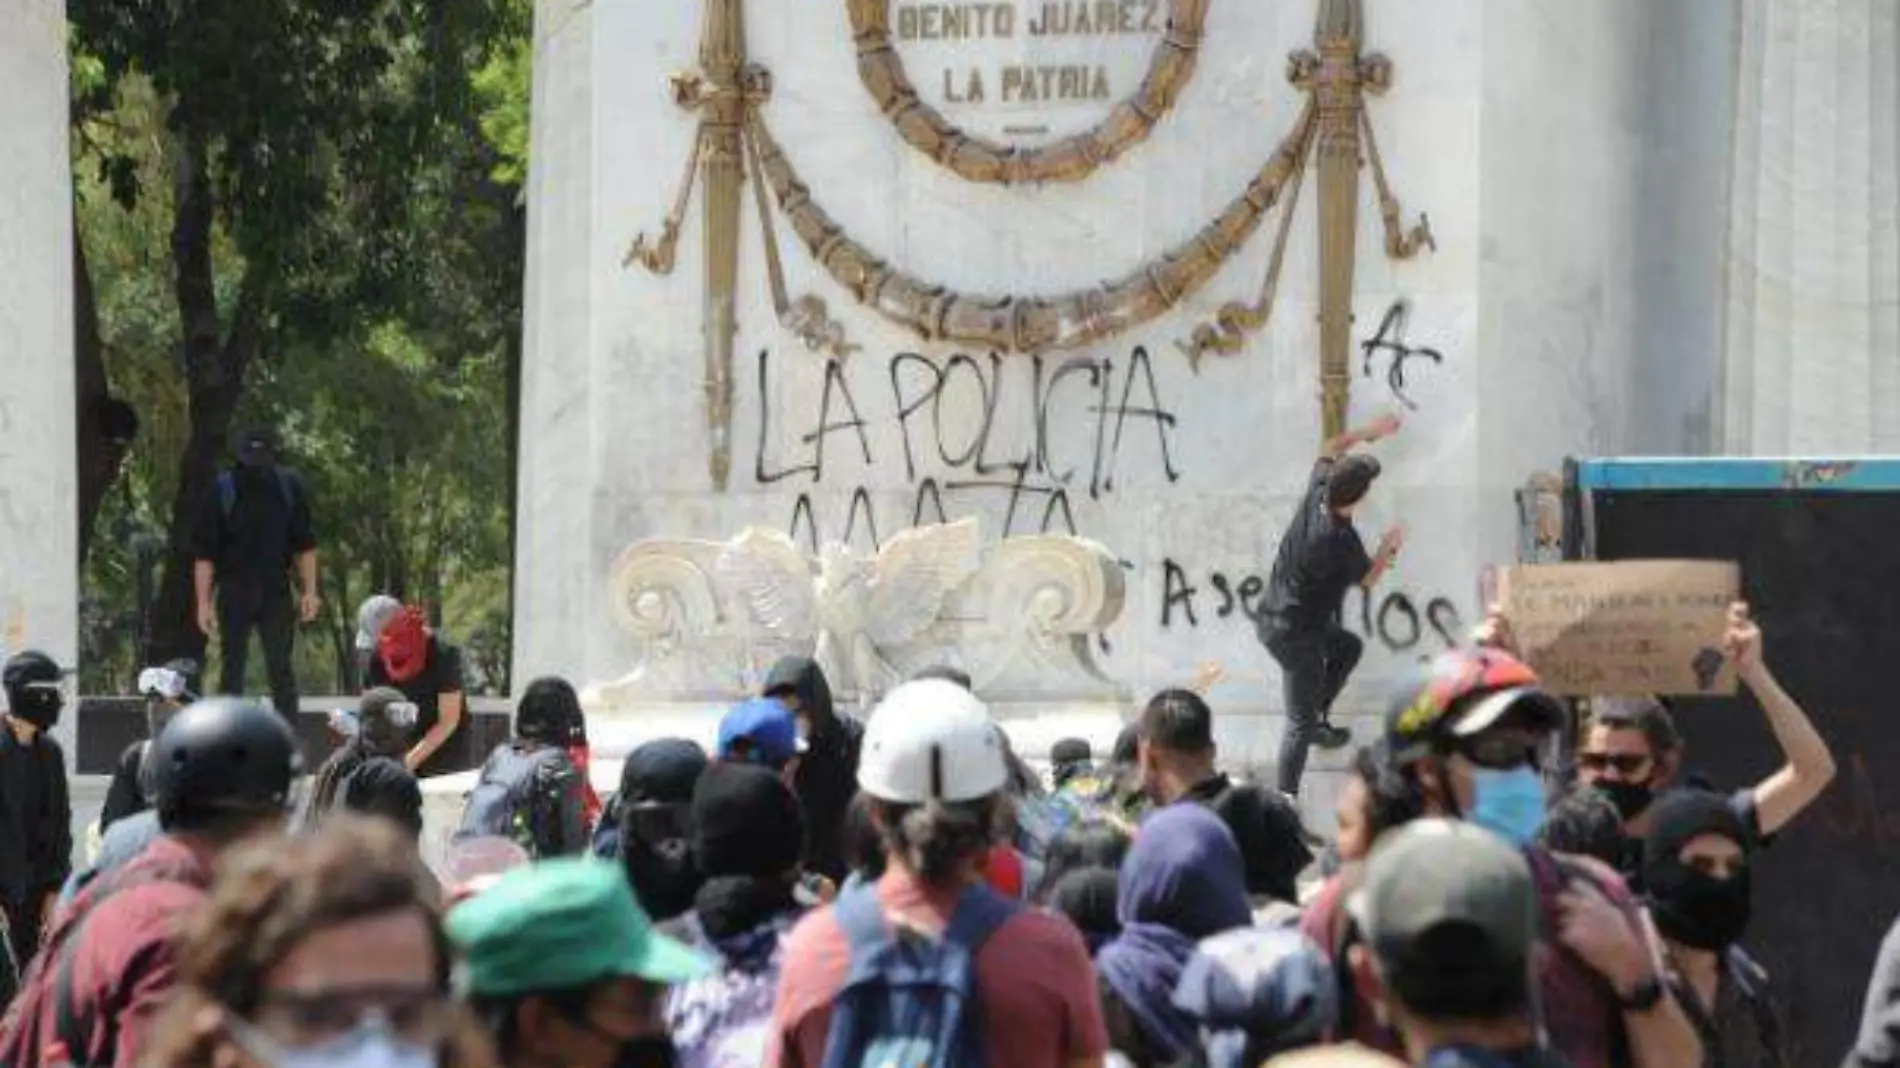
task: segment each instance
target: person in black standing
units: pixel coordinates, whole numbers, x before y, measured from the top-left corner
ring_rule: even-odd
[[[1389,415],[1366,427],[1329,439],[1313,470],[1303,500],[1281,541],[1258,622],[1258,637],[1281,667],[1287,720],[1279,748],[1278,788],[1296,800],[1310,744],[1336,750],[1350,743],[1350,732],[1327,721],[1331,706],[1359,661],[1363,643],[1342,626],[1340,619],[1345,594],[1355,585],[1370,590],[1390,566],[1403,543],[1403,528],[1395,526],[1385,533],[1375,554],[1369,557],[1351,518],[1382,469],[1375,458],[1350,453],[1353,448],[1392,436],[1401,427],[1397,415]]]
[[[421,608],[407,605],[385,624],[378,638],[377,652],[369,661],[366,683],[371,687],[390,687],[401,692],[418,709],[404,764],[420,778],[472,769],[478,762],[472,747],[472,732],[463,728],[465,701],[461,651],[432,631]]]
[[[1215,813],[1232,833],[1242,856],[1247,891],[1253,906],[1280,915],[1298,906],[1296,878],[1313,859],[1296,808],[1285,798],[1271,789],[1233,780],[1217,769],[1211,709],[1200,695],[1190,690],[1164,690],[1151,699],[1135,723],[1139,731],[1137,763],[1143,789],[1156,804],[1165,806],[1184,801],[1198,803]]]
[[[219,474],[202,513],[193,539],[197,624],[206,637],[221,636],[222,666],[219,693],[242,694],[250,635],[257,633],[268,669],[273,702],[281,716],[294,723],[298,694],[291,656],[296,624],[314,622],[319,610],[316,545],[312,533],[308,494],[300,477],[277,465],[274,445],[268,431],[250,430],[240,438],[237,465]],[[295,568],[300,594],[294,605],[285,572]]]
[[[61,668],[49,657],[37,651],[25,651],[8,658],[0,676],[7,703],[4,730],[0,730],[0,858],[0,906],[4,911],[12,957],[22,967],[35,955],[54,900],[71,872],[72,836],[67,774],[62,749],[50,734],[64,706]]]

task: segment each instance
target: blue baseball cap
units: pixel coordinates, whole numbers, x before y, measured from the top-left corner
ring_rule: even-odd
[[[720,723],[718,739],[718,758],[734,760],[736,747],[743,743],[750,749],[745,758],[780,769],[787,764],[803,747],[798,735],[796,716],[788,707],[775,698],[757,697],[730,708]]]

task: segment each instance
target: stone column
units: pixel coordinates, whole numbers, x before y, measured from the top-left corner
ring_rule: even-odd
[[[68,150],[68,84],[64,0],[0,0],[0,173],[0,491],[0,644],[9,652],[34,646],[71,665],[77,653],[77,538],[70,169]],[[68,716],[59,731],[71,759],[73,717]]]
[[[593,9],[581,0],[538,0],[535,8],[531,143],[528,183],[528,225],[520,447],[517,474],[518,524],[515,577],[514,677],[524,686],[536,673],[579,670],[579,635],[591,621],[585,605],[600,576],[577,548],[589,540],[593,486],[590,385],[594,379],[592,333],[593,279],[613,276],[596,265],[592,162],[594,149]]]
[[[1731,176],[1721,442],[1731,453],[1784,454],[1891,452],[1900,444],[1900,312],[1896,307],[1896,282],[1900,280],[1900,95],[1891,58],[1900,44],[1900,7],[1887,0],[1741,0]]]

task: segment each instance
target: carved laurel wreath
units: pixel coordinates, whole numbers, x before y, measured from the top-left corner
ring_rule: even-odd
[[[1158,121],[1170,111],[1195,70],[1210,0],[1169,0],[1169,24],[1138,90],[1093,128],[1045,146],[1016,146],[986,139],[958,127],[920,98],[893,43],[890,27],[890,0],[849,0],[849,12],[858,53],[857,68],[862,83],[906,143],[968,181],[1001,184],[1080,181],[1146,139]]]

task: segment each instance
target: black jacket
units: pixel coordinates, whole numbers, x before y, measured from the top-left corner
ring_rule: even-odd
[[[0,892],[13,904],[37,904],[42,896],[58,893],[71,872],[72,834],[68,785],[62,750],[49,734],[40,731],[31,742],[22,743],[4,721],[0,721],[0,859]]]
[[[857,773],[863,729],[859,721],[838,715],[826,677],[817,663],[808,657],[785,657],[775,664],[767,679],[764,694],[790,693],[796,696],[810,727],[807,750],[800,757],[793,784],[806,816],[807,830],[804,867],[840,883],[849,872],[846,845],[846,813],[857,788]]]
[[[1297,905],[1296,879],[1314,857],[1304,841],[1299,814],[1283,795],[1254,783],[1235,783],[1224,774],[1216,774],[1196,785],[1182,798],[1202,804],[1220,817],[1234,835],[1244,863],[1248,893]]]
[[[151,808],[151,802],[144,790],[143,767],[149,743],[142,740],[131,744],[120,756],[110,782],[99,820],[99,827],[101,834],[115,822]]]

